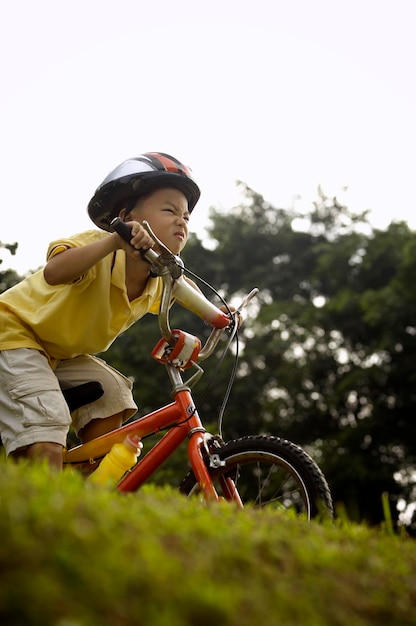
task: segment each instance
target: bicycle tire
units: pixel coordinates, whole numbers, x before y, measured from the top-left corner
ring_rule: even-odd
[[[305,516],[309,520],[316,518],[333,518],[333,507],[331,493],[325,477],[316,463],[303,449],[290,441],[273,436],[257,435],[243,437],[223,444],[206,454],[206,463],[210,474],[219,495],[227,498],[220,485],[221,477],[230,477],[236,485],[243,504],[250,504],[256,507],[270,507]],[[183,479],[179,488],[180,492],[188,496],[198,493],[199,488],[192,470]],[[212,467],[213,453],[215,462],[216,467]]]

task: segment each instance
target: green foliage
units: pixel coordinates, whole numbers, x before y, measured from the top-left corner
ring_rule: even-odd
[[[1,293],[12,287],[21,281],[22,279],[14,270],[10,269],[0,272],[0,293]]]
[[[412,284],[416,261],[415,234],[403,223],[392,223],[386,231],[372,230],[366,222],[366,214],[354,215],[334,198],[327,198],[320,189],[312,214],[301,216],[272,207],[258,194],[246,188],[246,203],[226,215],[214,211],[211,234],[218,243],[215,251],[224,261],[223,274],[229,279],[227,297],[238,291],[259,287],[261,308],[255,321],[248,319],[243,330],[247,337],[227,420],[232,433],[262,430],[287,437],[306,447],[320,464],[328,478],[335,500],[344,502],[351,517],[377,523],[382,519],[381,493],[389,491],[395,519],[397,501],[415,501],[416,424],[413,416],[415,400],[415,327],[416,299]],[[298,216],[305,220],[301,229],[295,228]]]
[[[75,472],[51,473],[45,466],[7,463],[0,459],[0,518],[1,548],[0,622],[9,626],[111,626],[139,626],[146,623],[155,626],[202,626],[214,623],[223,626],[250,626],[255,623],[315,626],[414,625],[416,544],[405,537],[346,523],[320,525],[283,517],[277,513],[250,509],[239,512],[225,502],[205,507],[197,500],[187,500],[170,489],[146,488],[137,494],[117,494],[85,483]]]
[[[0,272],[0,293],[18,283],[21,279],[14,270],[9,269],[3,272]],[[18,247],[18,243],[16,242],[12,244],[6,243],[0,241],[0,248],[6,249],[13,256],[15,255]],[[3,259],[0,257],[0,264],[3,264]]]
[[[8,243],[5,243],[0,241],[0,248],[6,249],[12,256],[14,256],[18,247],[18,243],[16,242],[12,244]],[[0,263],[4,262],[2,261],[4,260],[0,259]]]

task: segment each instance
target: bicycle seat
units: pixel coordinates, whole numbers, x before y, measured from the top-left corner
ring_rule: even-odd
[[[91,381],[82,384],[62,389],[62,392],[70,410],[72,412],[84,405],[98,400],[103,394],[104,390],[100,382],[96,381]]]

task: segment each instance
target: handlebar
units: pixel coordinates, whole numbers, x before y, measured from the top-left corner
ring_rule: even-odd
[[[209,301],[205,296],[190,285],[184,278],[184,265],[182,259],[178,256],[173,254],[155,235],[147,221],[143,221],[142,225],[158,245],[160,253],[152,249],[140,250],[143,259],[151,265],[151,275],[162,277],[163,285],[159,315],[159,325],[162,336],[170,346],[174,346],[177,340],[170,327],[169,320],[169,311],[173,298],[186,308],[214,327],[200,352],[197,361],[202,361],[212,354],[224,330],[231,325],[237,323],[237,317],[241,310],[259,290],[255,289],[250,292],[238,310],[232,312],[230,316],[225,313]],[[130,244],[131,239],[131,228],[117,216],[110,224],[111,229],[119,234],[122,239]]]

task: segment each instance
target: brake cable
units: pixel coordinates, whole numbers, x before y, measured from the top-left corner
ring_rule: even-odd
[[[218,427],[218,434],[222,439],[222,429],[224,414],[235,380],[239,356],[238,324],[236,320],[229,333],[228,339],[219,359],[218,366],[211,375],[203,392],[202,393],[197,403],[201,406],[203,402],[212,386],[217,375],[219,368],[224,360],[234,338],[236,342],[236,350],[232,369],[224,396],[220,408],[217,421]],[[185,273],[203,284],[215,294],[221,301],[226,308],[229,315],[233,317],[233,313],[225,300],[218,292],[215,288],[202,278],[187,268],[184,268]]]

